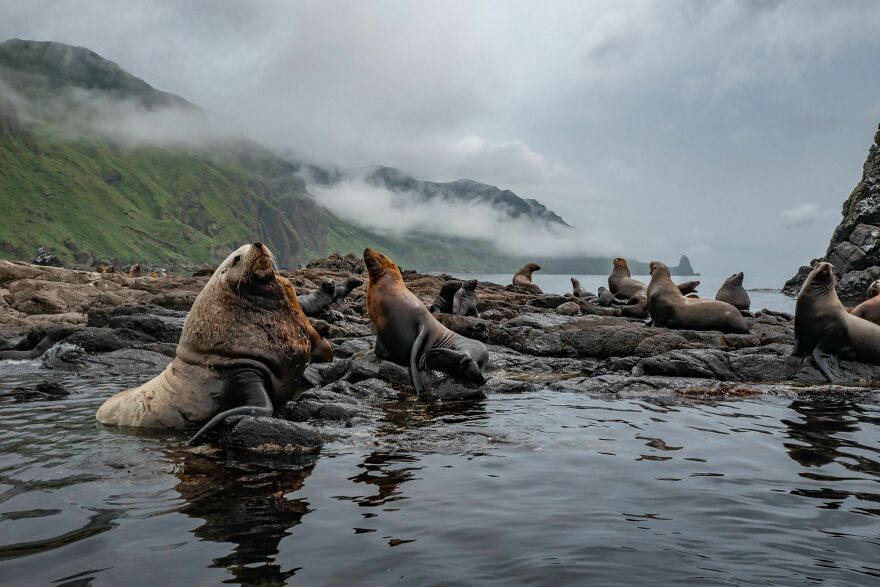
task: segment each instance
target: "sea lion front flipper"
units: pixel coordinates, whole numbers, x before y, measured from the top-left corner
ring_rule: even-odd
[[[817,347],[812,355],[815,362],[821,373],[827,378],[830,383],[834,384],[843,379],[843,374],[840,366],[838,357],[830,353],[821,351]]]
[[[231,392],[240,393],[243,397],[244,405],[224,411],[216,415],[207,423],[189,440],[188,445],[194,445],[203,436],[227,418],[234,415],[272,416],[274,411],[272,402],[265,388],[265,384],[262,374],[254,368],[242,368],[234,371],[226,384],[226,389]]]
[[[421,350],[427,337],[427,329],[424,324],[420,324],[416,338],[411,349],[410,364],[411,377],[413,382],[414,387],[418,395],[422,396],[424,392],[424,385],[422,379],[422,375],[419,369],[420,363],[419,359],[421,355]]]

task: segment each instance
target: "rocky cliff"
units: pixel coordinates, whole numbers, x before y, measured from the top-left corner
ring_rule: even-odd
[[[796,275],[786,282],[782,292],[792,295],[797,295],[812,266],[821,261],[828,261],[834,266],[839,278],[838,294],[845,303],[856,303],[865,299],[867,287],[880,276],[880,130],[874,135],[874,143],[870,146],[861,179],[843,205],[842,213],[843,219],[835,229],[825,256],[820,259],[813,259],[809,266],[802,266]]]

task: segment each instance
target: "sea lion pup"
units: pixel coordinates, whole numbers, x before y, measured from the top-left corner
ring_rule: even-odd
[[[335,292],[335,285],[330,279],[323,279],[318,289],[311,293],[299,296],[299,302],[303,312],[309,317],[317,317],[326,312],[332,303]]]
[[[133,264],[129,270],[129,276],[132,277],[142,277],[143,273],[142,272],[141,266],[138,264]]]
[[[484,342],[488,342],[489,338],[489,332],[487,323],[483,320],[473,318],[449,313],[434,313],[435,318],[444,326],[456,333],[468,338]]]
[[[721,301],[728,303],[740,310],[748,311],[750,307],[750,298],[747,292],[742,285],[744,277],[743,271],[732,275],[726,279],[716,294],[715,299]]]
[[[432,313],[444,313],[451,314],[453,311],[453,306],[455,293],[461,289],[462,282],[458,280],[447,280],[442,284],[439,292],[428,309]]]
[[[836,292],[837,283],[832,264],[820,261],[813,269],[805,281],[797,298],[794,322],[795,340],[791,356],[802,359],[812,355],[820,371],[833,384],[842,378],[839,363],[840,358],[880,365],[880,326],[862,318],[849,314],[840,301]]]
[[[411,376],[418,395],[424,395],[423,370],[435,369],[450,374],[456,379],[479,384],[486,383],[482,371],[486,368],[488,361],[488,348],[481,342],[461,336],[442,325],[404,284],[399,268],[390,258],[369,248],[364,250],[364,259],[369,275],[367,294],[367,306],[368,314],[377,332],[375,347],[376,356],[410,368]]]
[[[336,283],[334,287],[333,302],[339,303],[343,302],[348,295],[355,289],[364,283],[363,279],[357,276],[352,276],[344,280]]]
[[[464,282],[459,290],[454,294],[453,301],[452,313],[458,315],[479,317],[478,305],[477,302],[476,289],[478,285],[478,280],[469,280]]]
[[[187,316],[174,359],[162,373],[143,385],[120,392],[108,399],[97,411],[96,418],[102,424],[137,427],[177,429],[208,422],[189,442],[194,442],[228,416],[239,414],[272,416],[273,412],[295,397],[296,383],[304,371],[311,349],[307,321],[291,301],[277,278],[269,250],[261,242],[242,246],[225,260],[200,292]]]
[[[870,285],[867,291],[868,298],[854,308],[850,310],[850,314],[874,323],[880,325],[880,280],[876,280]]]
[[[534,263],[528,263],[515,273],[512,280],[512,284],[519,287],[530,290],[532,293],[539,294],[543,294],[541,288],[532,282],[532,272],[541,270],[540,266]]]
[[[683,295],[676,284],[672,281],[668,267],[659,261],[650,262],[651,281],[647,290],[647,305],[654,325],[677,329],[702,330],[716,330],[726,333],[749,333],[748,326],[738,309],[727,303],[714,300],[688,298]]]
[[[600,286],[597,291],[598,297],[598,302],[600,306],[604,307],[608,307],[612,305],[615,301],[615,296],[609,290],[602,286]]]
[[[640,291],[645,289],[646,285],[640,281],[633,279],[630,273],[626,259],[618,257],[613,260],[613,268],[611,273],[608,278],[609,289],[614,296],[628,301]]]
[[[677,286],[679,290],[683,295],[687,296],[691,294],[696,294],[699,286],[701,282],[698,280],[691,281],[687,281],[679,284]]]
[[[571,277],[570,279],[572,284],[573,292],[573,296],[580,298],[595,298],[596,296],[590,292],[583,289],[578,279]]]

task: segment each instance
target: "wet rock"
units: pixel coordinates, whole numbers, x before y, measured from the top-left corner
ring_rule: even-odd
[[[71,392],[58,382],[47,380],[43,380],[32,386],[18,386],[12,389],[12,395],[18,403],[24,402],[54,400],[61,399],[69,395]]]
[[[125,305],[120,307],[105,309],[97,309],[89,312],[88,327],[107,327],[142,333],[155,342],[177,343],[180,337],[187,313],[152,305]]]
[[[544,384],[540,384],[501,377],[490,377],[481,390],[487,395],[495,393],[508,394],[513,394],[535,392],[545,387]]]
[[[446,380],[430,389],[430,398],[435,400],[446,401],[463,401],[481,399],[486,397],[485,393],[482,387],[478,386],[467,385],[450,380]]]
[[[373,341],[369,338],[356,338],[342,341],[334,345],[334,356],[340,358],[347,358],[359,353],[373,349]]]
[[[104,353],[154,342],[153,338],[143,333],[126,329],[100,328],[87,327],[79,330],[67,337],[66,342],[77,346],[89,353]]]
[[[244,449],[260,453],[271,454],[300,453],[314,452],[320,449],[324,439],[320,433],[311,426],[278,418],[258,416],[234,416],[229,418],[211,434],[210,438],[214,443],[233,448]]]
[[[332,383],[346,376],[352,365],[351,359],[335,359],[334,361],[326,363],[313,363],[308,366],[304,372],[304,376],[313,386],[320,387]]]

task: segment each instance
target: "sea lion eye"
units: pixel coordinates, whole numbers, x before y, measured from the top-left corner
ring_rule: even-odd
[[[233,266],[237,265],[240,261],[242,256],[238,255],[237,256],[233,258],[232,266]]]

